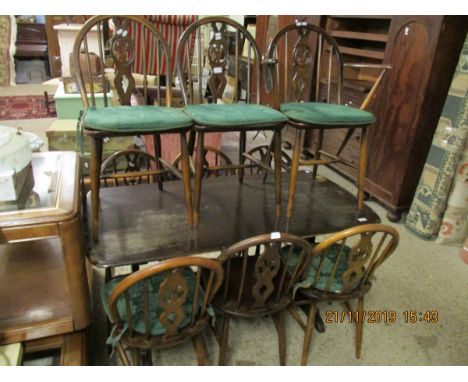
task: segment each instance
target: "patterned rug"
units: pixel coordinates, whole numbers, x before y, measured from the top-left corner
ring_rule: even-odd
[[[44,96],[39,95],[37,96],[20,96],[0,97],[0,120],[30,119],[49,118],[57,117],[56,116],[55,104],[49,102],[53,101],[53,96],[48,96],[49,104],[49,113],[47,110]]]

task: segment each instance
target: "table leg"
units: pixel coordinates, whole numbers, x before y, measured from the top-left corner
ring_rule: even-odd
[[[90,301],[85,262],[85,251],[84,240],[81,231],[81,226],[79,216],[71,220],[58,223],[59,232],[68,283],[69,287],[73,317],[74,329],[79,330],[84,328],[89,325],[91,316],[90,311]]]

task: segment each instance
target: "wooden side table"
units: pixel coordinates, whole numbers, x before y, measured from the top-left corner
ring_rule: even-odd
[[[85,344],[85,329],[90,323],[90,302],[85,263],[85,248],[81,228],[80,202],[79,159],[75,152],[46,152],[33,155],[32,164],[35,184],[33,190],[24,194],[16,204],[0,203],[0,344],[29,341],[24,348],[34,350],[58,347],[75,355],[72,360],[67,354],[61,356],[64,364],[84,364]]]

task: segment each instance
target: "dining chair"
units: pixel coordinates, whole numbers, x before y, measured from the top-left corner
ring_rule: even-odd
[[[335,39],[322,28],[303,21],[298,21],[279,30],[270,43],[264,61],[267,74],[266,87],[267,91],[274,91],[275,104],[289,119],[288,125],[295,129],[286,218],[291,218],[293,211],[297,180],[300,165],[313,165],[312,175],[315,180],[318,165],[330,165],[339,162],[356,169],[356,165],[339,157],[356,128],[362,130],[359,149],[357,205],[358,210],[362,210],[364,203],[364,185],[367,160],[367,130],[375,121],[374,115],[366,110],[384,75],[391,66],[378,64],[345,64]],[[380,74],[359,109],[342,105],[341,95],[343,86],[343,66],[358,68],[364,66],[378,70]],[[347,129],[346,135],[335,154],[322,150],[324,132],[330,129]],[[313,160],[300,160],[301,146],[304,131],[313,131],[318,130],[318,137],[313,152]]]
[[[174,259],[166,260],[142,269],[127,276],[117,277],[106,283],[101,293],[101,298],[104,308],[113,328],[107,342],[115,348],[122,363],[128,365],[152,364],[152,351],[175,346],[192,339],[199,365],[206,365],[207,361],[202,333],[209,323],[210,317],[209,306],[223,279],[223,270],[221,264],[215,260],[197,257],[180,257]]]
[[[193,215],[193,225],[198,227],[200,210],[204,157],[204,142],[206,133],[239,132],[239,160],[237,165],[239,182],[243,183],[247,131],[264,130],[274,131],[275,149],[274,153],[275,163],[280,163],[281,147],[281,131],[287,119],[282,113],[260,104],[261,60],[260,52],[253,36],[241,25],[232,19],[216,16],[199,19],[188,27],[180,38],[176,54],[177,69],[185,105],[185,113],[193,119],[197,151],[196,158]],[[280,215],[281,193],[281,166],[275,166],[274,171],[266,164],[260,162],[256,164],[264,167],[275,173],[276,216]],[[195,39],[194,55],[189,54],[190,42]],[[184,71],[184,58],[189,61],[191,56],[195,58],[185,64],[189,71]],[[189,147],[195,147],[195,142],[192,138],[193,144]]]
[[[301,280],[309,262],[312,248],[311,244],[305,240],[293,234],[273,232],[252,237],[239,242],[223,250],[218,260],[223,266],[225,277],[223,283],[213,301],[214,310],[222,317],[215,323],[221,322],[220,328],[215,327],[215,334],[220,344],[219,365],[226,365],[231,318],[250,319],[272,316],[278,335],[280,365],[286,365],[286,333],[284,312],[292,302],[294,285]],[[289,250],[282,254],[281,249],[288,246]],[[294,263],[294,267],[287,267],[282,264]]]
[[[192,217],[190,177],[186,133],[191,129],[192,120],[179,109],[170,107],[172,94],[172,75],[169,64],[165,64],[165,72],[161,71],[161,62],[171,62],[172,56],[162,35],[148,20],[135,16],[94,16],[85,23],[76,37],[73,49],[74,70],[80,89],[84,109],[80,123],[82,129],[91,139],[90,177],[92,208],[92,232],[94,241],[98,241],[99,233],[99,178],[102,160],[103,141],[108,137],[119,136],[153,135],[156,148],[156,169],[162,172],[157,176],[159,188],[162,191],[162,175],[165,171],[159,161],[161,134],[176,133],[180,135],[183,170],[183,183],[187,217],[191,225]],[[134,73],[137,58],[142,61],[143,73],[143,99],[147,100],[148,82],[147,66],[155,67],[158,71],[151,74],[155,76],[158,105],[167,105],[167,107],[150,105],[132,106],[132,97],[136,91]],[[133,29],[138,28],[142,30],[141,37],[145,47],[142,57],[135,57],[135,46],[139,45],[130,37],[134,35],[128,32]],[[162,75],[167,81],[164,90],[160,82]],[[108,84],[108,78],[113,78],[112,93]]]
[[[318,303],[322,301],[341,301],[344,310],[340,316],[356,324],[355,347],[355,357],[360,359],[363,330],[363,324],[366,319],[364,308],[364,298],[371,288],[375,271],[396,250],[399,240],[399,234],[392,226],[378,224],[368,224],[353,227],[334,234],[314,246],[311,253],[312,259],[303,281],[296,285],[296,301],[291,307],[290,312],[305,332],[301,364],[306,366],[310,347]],[[307,319],[305,323],[297,310],[302,306],[308,307]],[[358,299],[356,311],[351,307],[350,300]],[[385,319],[389,322],[395,319],[390,311]],[[294,263],[290,263],[289,268],[293,267]]]

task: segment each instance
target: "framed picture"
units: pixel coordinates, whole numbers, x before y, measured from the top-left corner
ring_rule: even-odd
[[[236,82],[235,77],[234,77],[227,75],[226,80],[227,78],[227,81],[225,89],[222,96],[222,101],[225,103],[233,103],[234,100],[236,95],[237,90],[237,86]]]

